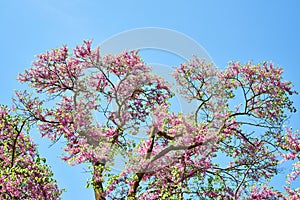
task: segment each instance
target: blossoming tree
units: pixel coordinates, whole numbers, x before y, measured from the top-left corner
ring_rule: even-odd
[[[38,154],[35,146],[27,134],[29,125],[27,119],[14,115],[6,106],[0,106],[0,168],[1,166],[0,175],[0,199],[58,199],[62,191],[58,189],[56,182],[52,177],[52,173],[49,167],[45,163],[45,158],[41,158]]]
[[[100,55],[100,48],[91,49],[91,41],[84,41],[83,46],[77,46],[72,53],[66,46],[38,55],[31,68],[19,75],[18,80],[29,84],[33,91],[16,91],[15,104],[19,117],[8,117],[7,110],[2,111],[1,137],[5,138],[1,144],[1,162],[2,168],[0,181],[6,186],[0,187],[1,191],[9,191],[5,198],[12,199],[34,195],[47,199],[58,198],[61,191],[56,186],[46,165],[41,164],[32,143],[26,134],[21,134],[23,127],[38,126],[40,134],[55,142],[61,139],[66,140],[65,154],[61,159],[72,165],[83,163],[89,163],[92,176],[88,183],[94,190],[96,200],[105,199],[266,199],[270,198],[283,199],[300,199],[299,188],[294,187],[293,182],[300,173],[300,136],[290,128],[285,128],[284,123],[290,112],[296,112],[289,95],[296,94],[291,83],[283,80],[282,76],[283,70],[266,62],[255,64],[230,63],[225,70],[219,70],[210,63],[195,57],[188,62],[175,67],[173,75],[177,83],[177,89],[186,100],[198,106],[188,116],[180,112],[172,112],[170,101],[174,96],[170,85],[162,78],[151,73],[151,68],[144,63],[136,51],[126,51],[118,55]],[[278,172],[279,163],[288,160],[294,161],[293,169],[282,192],[275,190],[268,183]],[[120,155],[125,158],[125,168],[120,172],[113,171],[115,157]],[[14,183],[13,176],[5,175],[10,173],[25,177],[37,177],[35,183],[23,178]],[[35,190],[40,187],[47,193],[36,193]],[[22,173],[15,173],[21,167]],[[34,166],[40,170],[32,170]],[[141,135],[143,139],[136,139]]]

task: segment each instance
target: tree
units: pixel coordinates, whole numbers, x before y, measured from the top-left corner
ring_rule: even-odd
[[[93,187],[96,199],[262,199],[300,199],[299,188],[294,188],[292,182],[300,173],[300,136],[290,128],[285,128],[284,124],[290,112],[296,112],[289,97],[297,92],[292,89],[292,83],[282,79],[283,69],[267,62],[255,64],[250,62],[245,64],[231,62],[225,70],[219,70],[210,63],[195,57],[188,62],[176,67],[173,74],[180,92],[187,101],[196,103],[197,106],[193,112],[186,116],[181,112],[171,112],[170,101],[174,95],[168,83],[159,76],[151,74],[151,68],[144,63],[136,51],[125,51],[118,55],[110,55],[100,56],[100,48],[91,49],[91,41],[84,41],[83,45],[75,47],[73,53],[65,46],[38,55],[31,68],[18,76],[18,80],[29,84],[33,91],[17,91],[15,101],[16,109],[29,124],[38,126],[40,134],[55,142],[62,138],[66,139],[65,155],[61,158],[70,164],[89,163],[93,179],[88,181],[88,185]],[[294,160],[295,164],[283,192],[274,190],[268,183],[278,172],[279,161]],[[126,159],[126,168],[121,172],[115,174],[112,170],[115,155],[123,155]],[[140,140],[131,137],[142,133],[145,138]]]
[[[0,198],[3,199],[60,199],[59,197],[62,191],[58,189],[56,182],[52,177],[52,173],[49,166],[45,165],[45,158],[41,158],[37,153],[35,144],[32,142],[27,133],[29,128],[27,119],[14,115],[10,111],[7,107],[1,105],[0,110],[0,153]]]

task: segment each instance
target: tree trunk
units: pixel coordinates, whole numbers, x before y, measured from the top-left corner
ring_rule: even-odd
[[[104,165],[100,163],[96,163],[95,165],[94,163],[94,171],[93,182],[93,186],[95,198],[95,200],[105,200],[104,193],[104,191],[102,183],[103,182],[102,178],[102,174],[104,167]]]

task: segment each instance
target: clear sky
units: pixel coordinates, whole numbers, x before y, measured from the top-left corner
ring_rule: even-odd
[[[138,1],[129,0],[125,1],[75,0],[11,0],[9,1],[0,1],[0,80],[1,104],[10,104],[14,89],[24,88],[15,79],[19,73],[30,67],[35,55],[49,49],[66,44],[71,47],[81,43],[83,39],[93,39],[95,44],[100,44],[111,36],[130,29],[146,27],[158,27],[172,29],[187,35],[195,40],[206,49],[218,67],[223,68],[230,60],[245,62],[251,60],[255,62],[272,60],[276,64],[282,66],[285,71],[285,78],[293,82],[296,90],[300,91],[300,82],[299,78],[300,70],[300,1],[295,0],[285,1],[258,0],[252,1],[215,0],[205,1],[170,1],[166,0]],[[52,167],[60,186],[66,188],[67,192],[63,194],[63,199],[93,199],[93,192],[84,188],[88,174],[84,172],[85,166],[70,167],[57,158],[57,154],[61,153],[59,144],[48,149],[49,142],[45,139],[41,140],[37,133],[33,133],[36,142],[40,144],[39,148],[41,153]],[[290,122],[299,130],[299,112],[292,116]],[[299,96],[294,98],[296,107],[300,110],[300,103]],[[149,58],[148,62],[158,62]],[[165,60],[163,64],[172,64]],[[278,187],[283,183],[278,181]]]

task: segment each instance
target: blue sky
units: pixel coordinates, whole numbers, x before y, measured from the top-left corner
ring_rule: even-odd
[[[83,39],[93,39],[95,44],[100,44],[111,36],[130,29],[146,27],[158,27],[172,29],[187,35],[195,40],[206,49],[218,67],[223,68],[230,60],[245,62],[249,60],[256,62],[271,60],[285,69],[285,78],[293,82],[296,90],[300,91],[300,83],[299,79],[300,69],[300,38],[300,1],[241,1],[236,0],[188,1],[135,1],[131,0],[125,1],[69,0],[12,0],[0,2],[0,70],[0,89],[1,95],[0,104],[10,104],[14,89],[24,88],[15,79],[18,74],[28,68],[34,59],[34,55],[65,44],[71,47],[81,43]],[[32,134],[40,146],[41,155],[46,157],[54,172],[60,186],[66,188],[67,192],[63,195],[63,199],[93,199],[93,191],[84,189],[87,175],[84,171],[85,166],[70,167],[58,159],[57,154],[61,153],[59,144],[48,149],[49,141],[40,139],[37,133]],[[170,63],[160,55],[157,59],[147,56],[146,62],[164,62],[164,64],[175,64],[170,59]],[[290,123],[298,129],[299,112],[291,117]],[[298,96],[294,98],[296,107],[300,110],[300,101]]]

